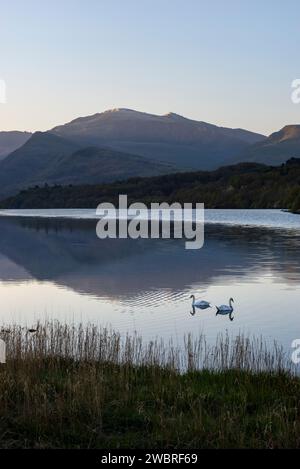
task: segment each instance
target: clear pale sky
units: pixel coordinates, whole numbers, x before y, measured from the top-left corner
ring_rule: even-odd
[[[287,124],[300,123],[300,106],[291,102],[291,82],[300,76],[300,2],[296,0],[208,0],[9,0],[0,0],[0,78],[7,82],[7,104],[0,104],[0,130],[45,130],[74,118],[118,107],[125,107],[160,114],[171,111],[195,119],[231,127],[240,127],[269,134]]]

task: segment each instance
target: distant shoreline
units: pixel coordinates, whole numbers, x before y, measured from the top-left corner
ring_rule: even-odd
[[[238,227],[246,229],[257,229],[284,230],[300,232],[300,217],[295,216],[289,210],[275,209],[205,209],[204,218],[205,227],[212,226],[218,226]],[[0,210],[0,218],[14,219],[24,219],[56,221],[64,221],[83,222],[95,223],[101,218],[96,214],[96,210],[88,209],[27,209],[5,210]],[[132,217],[127,219],[129,224]],[[117,217],[117,224],[119,220]]]
[[[182,173],[174,173],[162,176],[133,178],[123,181],[118,181],[107,184],[73,185],[52,185],[34,186],[22,190],[17,194],[0,201],[0,209],[70,209],[74,207],[81,209],[95,209],[101,202],[110,202],[117,206],[119,194],[126,194],[128,198],[128,203],[137,202],[142,202],[148,206],[153,202],[182,203],[204,203],[205,207],[211,209],[284,209],[296,214],[300,214],[300,159],[293,158],[283,165],[278,167],[267,166],[254,163],[245,163],[221,168],[212,172],[201,171]]]

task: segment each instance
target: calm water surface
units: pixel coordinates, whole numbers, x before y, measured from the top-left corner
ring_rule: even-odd
[[[277,339],[288,350],[293,339],[300,337],[300,297],[299,293],[300,275],[300,217],[276,210],[207,210],[205,216],[205,246],[199,251],[186,251],[182,240],[100,240],[96,238],[94,212],[89,210],[67,210],[35,211],[18,211],[0,212],[0,286],[1,300],[0,323],[14,322],[31,325],[45,318],[73,322],[81,321],[109,325],[122,332],[138,331],[145,339],[160,337],[180,342],[185,333],[205,333],[209,341],[214,342],[217,334],[226,330],[232,335],[240,333],[262,335],[269,340]],[[235,299],[234,321],[230,321],[228,316],[215,316],[215,308],[203,311],[197,310],[195,316],[191,316],[191,294],[218,304],[228,303],[229,296]]]

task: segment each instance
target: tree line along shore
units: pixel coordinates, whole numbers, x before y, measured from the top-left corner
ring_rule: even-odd
[[[119,194],[127,194],[129,203],[136,201],[144,202],[148,205],[152,202],[157,202],[204,203],[206,208],[243,209],[272,209],[277,208],[289,210],[295,213],[300,213],[300,159],[293,158],[280,166],[276,167],[252,163],[245,163],[221,168],[211,172],[203,171],[177,173],[161,176],[141,178],[134,178],[124,181],[118,181],[110,184],[76,185],[63,186],[59,185],[36,185],[23,190],[16,194],[1,201],[0,209],[22,209],[71,208],[96,208],[100,202],[111,202],[117,204]]]

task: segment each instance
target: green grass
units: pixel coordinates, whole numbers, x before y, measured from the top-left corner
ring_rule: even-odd
[[[185,349],[180,351],[160,343],[145,345],[136,337],[122,339],[118,334],[94,328],[71,328],[57,324],[49,324],[39,328],[37,334],[30,334],[16,327],[4,334],[8,350],[7,364],[0,366],[0,448],[7,448],[175,448],[300,448],[300,379],[284,369],[282,352],[276,347],[269,351],[261,340],[251,341],[240,337],[232,341],[227,338],[220,339],[215,347],[209,348],[202,337],[195,340],[187,339]],[[216,371],[197,369],[206,361],[207,366],[215,365]],[[179,372],[178,367],[184,367],[186,372]],[[250,371],[249,364],[257,368]]]

